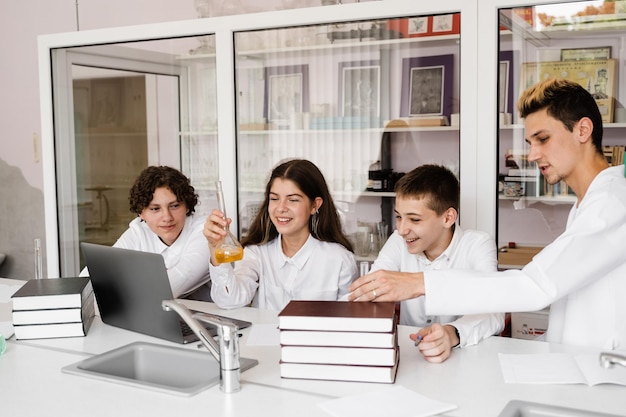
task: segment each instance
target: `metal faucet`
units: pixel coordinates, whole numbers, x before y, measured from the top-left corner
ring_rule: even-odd
[[[199,312],[192,313],[187,307],[175,300],[162,300],[162,308],[166,311],[174,311],[185,321],[207,349],[220,364],[220,389],[227,393],[236,392],[240,390],[240,366],[239,345],[238,326],[231,321],[205,313]],[[208,323],[217,327],[218,334],[219,346],[213,339],[213,338],[206,329],[199,321]]]
[[[613,366],[611,365],[617,364],[626,367],[626,356],[614,353],[608,352],[604,352],[600,354],[599,360],[600,358],[600,364],[605,368],[609,368]]]

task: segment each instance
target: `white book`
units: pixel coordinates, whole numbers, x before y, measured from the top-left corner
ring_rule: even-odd
[[[531,354],[506,354],[500,353],[499,356],[502,373],[506,383],[547,384],[585,384],[591,386],[601,384],[611,384],[626,385],[626,368],[619,366],[606,369],[600,365],[599,354],[591,354],[573,355],[565,353]]]
[[[92,291],[82,308],[67,308],[51,309],[29,310],[14,310],[12,313],[13,325],[49,324],[80,322],[94,313],[94,296]]]
[[[509,169],[508,174],[510,176],[534,177],[536,177],[540,174],[538,169],[539,168],[536,167],[532,168],[513,168]]]
[[[391,348],[366,348],[358,347],[354,348],[344,347],[297,346],[281,346],[281,362],[304,363],[331,364],[358,365],[391,366],[395,364],[397,357],[397,349]]]
[[[84,322],[74,323],[44,324],[32,325],[24,325],[14,326],[15,337],[17,340],[36,339],[58,338],[69,337],[75,337],[86,336],[89,329],[93,321],[94,315],[90,315]]]
[[[397,345],[397,332],[351,332],[329,331],[280,330],[280,345],[320,346],[360,347],[380,348],[392,348]]]
[[[398,358],[393,366],[367,366],[345,365],[322,364],[294,363],[280,362],[280,373],[282,378],[325,380],[365,382],[386,383],[394,383],[397,372]]]
[[[396,324],[396,303],[390,302],[359,302],[291,300],[278,316],[280,330],[305,330],[338,331],[387,332],[395,331]]]

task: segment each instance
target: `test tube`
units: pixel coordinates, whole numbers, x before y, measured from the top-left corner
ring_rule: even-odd
[[[369,272],[370,266],[368,261],[360,261],[359,264],[359,268],[360,276],[366,275]]]
[[[37,238],[34,239],[35,259],[35,279],[42,279],[43,277],[43,265],[42,258],[41,243],[41,239]]]

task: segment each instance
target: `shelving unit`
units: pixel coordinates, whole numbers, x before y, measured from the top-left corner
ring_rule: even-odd
[[[381,218],[380,201],[391,201],[394,193],[369,193],[361,186],[369,165],[379,157],[381,136],[385,133],[384,124],[371,129],[296,129],[287,131],[239,130],[239,126],[264,116],[265,90],[242,105],[242,92],[251,91],[242,81],[257,82],[265,89],[262,69],[267,67],[309,64],[310,104],[329,103],[332,108],[328,115],[343,115],[334,107],[339,101],[339,62],[380,61],[381,88],[379,117],[383,122],[401,117],[401,93],[410,87],[402,78],[402,59],[453,53],[451,113],[463,114],[459,127],[392,128],[388,132],[403,139],[395,142],[417,146],[418,151],[402,147],[396,154],[406,157],[407,169],[426,162],[446,163],[458,171],[463,184],[462,199],[464,227],[475,227],[479,217],[474,192],[480,167],[476,160],[477,138],[477,70],[475,60],[478,50],[476,21],[478,3],[459,0],[444,0],[434,3],[395,0],[383,2],[370,2],[183,21],[132,27],[103,29],[80,33],[46,35],[40,39],[42,126],[46,204],[46,232],[48,269],[50,276],[61,275],[68,276],[78,272],[78,236],[74,231],[77,206],[72,194],[76,175],[70,162],[74,156],[72,94],[67,88],[71,65],[105,67],[154,77],[154,89],[147,98],[151,106],[168,96],[179,108],[176,114],[159,114],[156,122],[179,122],[161,136],[166,142],[149,143],[150,163],[171,163],[176,156],[202,192],[200,211],[208,207],[203,200],[210,200],[212,175],[221,179],[226,190],[238,190],[249,194],[226,193],[228,213],[237,213],[232,228],[236,229],[248,202],[258,201],[258,183],[282,157],[306,157],[321,166],[338,201],[352,206],[347,210],[366,220],[376,221]],[[317,27],[350,28],[352,23],[377,22],[408,17],[425,17],[453,13],[462,14],[460,34],[417,38],[322,42],[319,38],[272,44],[237,43],[239,36],[279,30]],[[208,36],[216,48],[191,55],[188,51],[200,52],[197,41]],[[166,90],[161,90],[161,77],[173,77]],[[255,182],[245,181],[243,173],[253,173]],[[241,78],[244,68],[250,71],[250,78]],[[168,88],[179,88],[177,96]],[[345,185],[356,178],[351,187]]]
[[[522,67],[523,63],[561,61],[561,54],[563,49],[601,48],[610,47],[611,59],[617,59],[617,71],[613,75],[617,81],[613,98],[614,110],[614,119],[604,123],[604,145],[624,145],[626,121],[622,103],[626,101],[626,84],[624,80],[623,52],[626,44],[626,16],[599,16],[588,19],[578,18],[572,21],[587,21],[583,24],[567,24],[556,26],[541,26],[538,17],[539,12],[565,20],[577,12],[565,8],[577,7],[582,11],[590,2],[569,3],[552,12],[533,7],[532,13],[535,19],[532,24],[517,16],[514,10],[536,5],[531,2],[519,5],[505,0],[491,2],[499,9],[499,23],[512,30],[501,30],[498,36],[499,55],[504,51],[514,51],[514,62],[508,76],[513,76],[513,97],[518,97],[521,89]],[[512,241],[522,245],[543,246],[549,243],[564,230],[567,216],[576,199],[574,195],[560,196],[542,195],[542,176],[537,172],[536,192],[519,197],[498,196],[498,241],[500,246]],[[506,149],[525,149],[523,125],[513,110],[513,124],[499,126],[497,144],[498,173],[506,175],[507,170],[504,166],[504,154]],[[603,24],[588,24],[593,21],[612,18],[611,28]],[[601,7],[596,4],[589,7]],[[576,71],[583,71],[582,66]]]
[[[453,65],[441,70],[449,80],[445,93],[455,98],[445,98],[448,112],[459,112],[460,34],[386,39],[348,39],[330,42],[327,34],[329,30],[341,31],[343,26],[337,28],[330,24],[295,26],[236,33],[234,39],[235,72],[238,89],[237,112],[238,116],[237,147],[240,215],[250,201],[262,200],[267,173],[283,159],[296,157],[309,159],[321,169],[336,200],[349,206],[346,232],[353,236],[357,220],[373,222],[384,221],[393,230],[392,206],[394,194],[390,192],[365,192],[369,164],[377,160],[386,161],[395,172],[405,172],[424,162],[446,163],[458,169],[460,130],[458,126],[427,126],[387,127],[390,121],[405,117],[402,91],[410,88],[409,80],[404,78],[408,59],[446,54],[453,55]],[[274,103],[272,82],[293,74],[302,78],[301,84],[296,87],[278,84],[279,88],[297,88],[293,96],[280,98],[297,98],[288,111],[292,117],[274,122],[270,118]],[[369,87],[367,101],[356,101],[358,111],[344,106],[364,84]],[[359,22],[359,26],[389,27],[390,23],[378,18]],[[389,135],[389,147],[383,146],[383,137]],[[368,127],[358,126],[361,121],[372,124]],[[247,218],[240,228],[240,232],[247,228]],[[298,122],[298,118],[306,118],[306,122]],[[342,30],[350,30],[350,24]],[[344,125],[340,127],[324,125]]]

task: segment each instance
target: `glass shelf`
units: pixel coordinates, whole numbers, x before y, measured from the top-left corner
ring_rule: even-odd
[[[507,99],[512,108],[507,111],[512,114],[513,124],[500,125],[497,131],[498,159],[498,174],[528,184],[525,179],[508,176],[509,164],[508,155],[527,152],[528,146],[525,142],[523,121],[518,118],[515,101],[530,80],[525,78],[527,73],[535,74],[531,65],[546,65],[540,76],[547,77],[551,65],[560,65],[557,76],[568,76],[567,68],[563,69],[563,63],[570,63],[575,74],[588,73],[588,80],[584,86],[594,94],[597,74],[593,71],[580,69],[588,62],[597,62],[598,68],[611,65],[610,60],[617,60],[616,70],[612,77],[622,82],[623,36],[626,26],[625,15],[608,15],[588,17],[575,15],[592,11],[599,7],[598,2],[582,1],[574,2],[552,3],[548,5],[530,5],[512,8],[508,7],[499,9],[500,25],[511,30],[501,30],[498,53],[502,61],[504,53],[510,56],[508,71],[499,72],[501,86],[506,82],[510,88]],[[523,246],[545,246],[563,231],[572,205],[577,201],[575,195],[537,195],[543,190],[539,189],[528,196],[516,197],[497,196],[497,225],[498,247],[511,241]],[[618,114],[619,104],[625,102],[626,89],[616,81],[614,90],[608,93],[614,108],[607,113],[604,122],[604,145],[626,145],[626,121],[623,114]],[[609,54],[604,59],[596,57],[592,60],[584,55],[586,50],[608,50]],[[554,21],[570,19],[574,21],[583,22],[570,25],[554,25]],[[544,188],[542,175],[537,171],[535,187]],[[581,55],[578,59],[567,59],[563,51],[575,54],[577,49]],[[598,21],[603,19],[611,20],[610,27]],[[522,157],[522,165],[513,168],[527,168]],[[562,188],[563,184],[556,184],[555,188]]]

